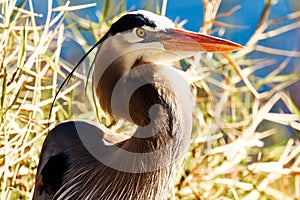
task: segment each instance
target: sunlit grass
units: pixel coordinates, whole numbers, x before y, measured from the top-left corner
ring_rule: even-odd
[[[41,15],[32,10],[32,3],[28,0],[30,10],[23,9],[26,2],[23,4],[16,5],[16,1],[3,1],[0,5],[1,9],[0,38],[0,78],[1,91],[0,157],[1,199],[19,199],[25,197],[29,197],[34,184],[34,179],[40,152],[43,141],[48,132],[48,123],[50,124],[49,128],[53,128],[54,124],[57,119],[63,120],[71,117],[71,113],[66,108],[64,104],[71,101],[71,92],[79,86],[79,81],[64,89],[58,96],[58,103],[54,106],[52,114],[49,119],[50,106],[57,91],[58,84],[66,77],[66,71],[72,70],[65,66],[60,58],[61,49],[64,38],[65,27],[63,23],[63,17],[67,10],[84,8],[86,6],[72,7],[68,6],[55,9],[49,9],[47,15],[43,17],[46,19],[45,25],[36,25],[36,17],[42,17]],[[52,1],[48,1],[49,7],[52,8]]]
[[[258,45],[258,42],[300,27],[299,12],[291,13],[284,19],[268,20],[268,14],[272,6],[272,1],[266,1],[265,8],[255,32],[242,50],[227,54],[202,54],[186,61],[190,66],[186,72],[197,96],[193,122],[194,126],[192,136],[193,141],[187,154],[185,164],[176,182],[171,198],[182,199],[300,199],[300,146],[299,135],[300,129],[299,112],[284,89],[299,80],[299,74],[282,74],[293,56],[299,56],[300,52],[275,49]],[[75,90],[83,90],[87,75],[87,69],[78,70],[68,85],[59,93],[50,118],[49,117],[51,104],[59,86],[73,66],[60,58],[62,45],[67,29],[86,52],[90,48],[80,30],[90,30],[96,41],[105,33],[109,27],[125,10],[125,1],[120,1],[115,11],[107,0],[99,16],[99,22],[91,22],[75,15],[72,11],[89,7],[95,4],[80,5],[72,8],[68,2],[60,7],[49,9],[47,14],[43,16],[33,9],[29,0],[29,10],[25,10],[22,4],[16,6],[16,1],[8,1],[0,3],[1,12],[0,27],[0,88],[1,95],[0,104],[1,108],[0,119],[0,161],[1,199],[15,199],[30,198],[42,143],[49,130],[58,122],[66,119],[77,118],[94,119],[94,115],[90,105],[92,99],[83,99]],[[211,34],[216,26],[229,26],[218,21],[217,16],[225,16],[235,11],[237,6],[227,13],[217,13],[221,0],[203,1],[205,14],[202,32]],[[247,56],[253,51],[289,56],[281,64],[270,58],[251,59]],[[130,126],[121,122],[113,122],[100,112],[100,121],[115,131],[130,130]],[[255,72],[276,62],[277,68],[262,78],[256,76]],[[296,20],[289,24],[266,31],[269,26],[290,19]],[[153,3],[155,11],[165,13],[167,1],[163,1],[162,8]],[[36,25],[36,17],[46,18],[45,25]],[[263,86],[267,86],[271,89],[260,93]],[[273,108],[279,105],[284,108],[285,112]],[[289,131],[299,132],[291,138]],[[46,2],[52,7],[51,1]],[[89,58],[90,64],[93,54]]]

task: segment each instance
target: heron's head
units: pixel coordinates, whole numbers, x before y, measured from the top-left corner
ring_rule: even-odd
[[[158,15],[148,11],[142,10],[131,12],[123,16],[111,26],[109,30],[102,39],[103,43],[98,55],[100,56],[103,62],[103,57],[110,57],[115,56],[119,57],[125,55],[128,57],[127,62],[136,62],[136,60],[148,63],[164,64],[177,60],[181,58],[190,56],[198,52],[223,52],[235,50],[242,48],[242,46],[233,42],[219,38],[175,28],[174,23],[166,17]],[[108,59],[111,61],[115,59],[115,57]]]
[[[131,99],[130,108],[136,118],[132,121],[137,121],[144,118],[145,113],[148,113],[149,108],[160,100],[155,91],[157,88],[151,86],[147,88],[146,86],[136,92],[134,98],[129,97],[129,92],[126,86],[133,87],[134,81],[146,80],[150,83],[157,82],[164,84],[171,79],[170,75],[164,71],[162,66],[166,66],[169,63],[178,60],[182,58],[191,56],[198,52],[222,52],[236,50],[242,48],[242,46],[227,40],[222,39],[198,33],[191,32],[176,28],[173,22],[166,17],[157,15],[148,11],[140,10],[128,13],[115,22],[99,42],[101,45],[96,56],[93,78],[96,95],[102,108],[108,113],[113,113],[111,103],[114,99],[112,95],[118,82],[121,83],[121,89],[116,92],[118,95],[116,102],[118,115],[124,116],[122,108],[126,108],[126,104],[124,103],[124,99]],[[181,84],[174,80],[173,82],[183,86],[186,82]],[[138,124],[146,124],[142,122]],[[158,80],[160,76],[161,81]]]

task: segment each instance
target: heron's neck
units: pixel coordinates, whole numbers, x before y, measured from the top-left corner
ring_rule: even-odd
[[[191,115],[191,108],[185,113],[185,107],[192,107],[191,95],[189,87],[185,80],[176,78],[177,76],[170,74],[167,67],[144,62],[142,58],[136,53],[122,55],[118,57],[106,66],[96,66],[94,76],[94,85],[97,98],[102,108],[108,113],[115,118],[122,118],[134,123],[139,126],[132,140],[135,140],[136,144],[140,142],[144,144],[144,148],[132,149],[132,151],[155,151],[157,146],[172,139],[177,132],[181,133],[176,127],[186,124],[190,130]],[[187,100],[178,101],[178,97],[186,97]],[[187,130],[187,135],[191,131]],[[148,141],[149,145],[145,145]]]
[[[147,102],[141,103],[137,103],[138,100],[132,100],[137,102],[132,104],[133,109],[133,113],[137,113],[132,115],[133,120],[139,125],[134,135],[129,141],[128,146],[124,145],[123,149],[133,152],[138,153],[143,153],[155,151],[165,147],[166,145],[170,143],[176,134],[182,134],[182,130],[179,130],[178,127],[181,123],[180,116],[177,117],[175,103],[174,104],[170,98],[172,94],[167,95],[159,94],[158,90],[152,85],[147,85],[140,88],[140,91],[137,91],[133,98],[142,98]],[[138,108],[134,107],[138,104]]]

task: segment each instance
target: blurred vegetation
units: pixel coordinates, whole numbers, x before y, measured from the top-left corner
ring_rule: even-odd
[[[256,30],[243,49],[237,52],[226,54],[203,53],[184,61],[189,66],[186,73],[194,89],[197,102],[194,114],[193,142],[187,155],[184,167],[181,170],[169,199],[300,199],[300,142],[299,138],[300,126],[300,113],[285,89],[297,81],[300,77],[298,73],[288,74],[282,73],[294,55],[299,57],[300,52],[276,49],[258,45],[259,41],[268,39],[300,27],[300,12],[297,11],[279,19],[269,19],[269,13],[276,1],[267,0]],[[126,1],[120,1],[117,5],[108,0],[104,1],[103,8],[100,12],[98,22],[92,22],[76,15],[74,11],[93,6],[96,4],[87,4],[71,6],[69,1],[57,7],[52,7],[52,0],[48,1],[48,12],[42,16],[33,6],[31,1],[12,1],[0,1],[0,91],[1,95],[0,104],[1,108],[0,119],[0,185],[1,199],[26,199],[31,197],[39,155],[43,141],[49,130],[57,123],[65,119],[80,118],[95,120],[92,101],[77,91],[83,91],[89,69],[94,53],[90,55],[82,68],[75,72],[74,76],[58,95],[50,117],[50,108],[59,86],[73,67],[70,63],[60,57],[62,45],[67,33],[70,34],[86,52],[90,48],[82,31],[86,30],[91,32],[95,40],[99,39],[116,19],[125,12]],[[222,0],[203,0],[204,18],[202,32],[209,34],[219,26],[226,29],[228,25],[218,22],[218,17],[229,15],[237,9],[236,6],[226,13],[217,13]],[[281,63],[277,63],[277,68],[262,78],[256,75],[256,71],[275,63],[271,58],[248,58],[249,54],[256,51],[277,55],[286,55],[286,59]],[[130,130],[131,126],[123,122],[113,122],[100,112],[100,121],[116,131]],[[155,1],[149,1],[148,5],[158,13],[165,13],[167,1],[162,1],[162,5]],[[37,24],[36,20],[41,17],[45,19],[45,24]],[[280,25],[283,20],[289,25]],[[270,89],[260,92],[266,86]],[[25,4],[29,5],[29,9],[25,9]],[[269,26],[276,27],[270,30]]]

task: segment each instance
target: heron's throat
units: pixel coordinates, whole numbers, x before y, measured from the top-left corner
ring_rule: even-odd
[[[147,126],[154,120],[159,119],[164,120],[160,123],[169,123],[174,109],[174,96],[169,88],[163,88],[165,77],[158,80],[160,74],[160,70],[158,66],[143,61],[142,59],[138,58],[128,64],[128,60],[122,57],[120,57],[110,64],[104,71],[98,82],[95,83],[95,87],[96,95],[102,109],[116,119],[122,118],[132,122],[139,126]]]

